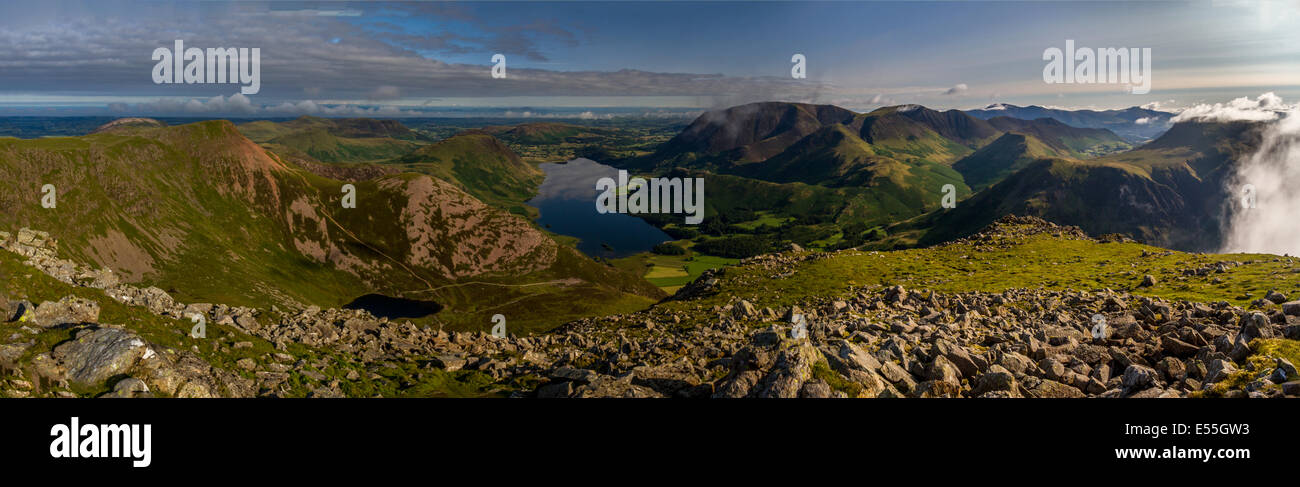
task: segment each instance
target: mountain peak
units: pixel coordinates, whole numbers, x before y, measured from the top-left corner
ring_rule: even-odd
[[[101,133],[123,128],[140,128],[165,127],[166,124],[155,119],[142,117],[127,117],[114,120],[98,127],[91,132],[92,134]]]

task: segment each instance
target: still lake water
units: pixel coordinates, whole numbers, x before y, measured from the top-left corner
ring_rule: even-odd
[[[631,215],[614,213],[601,214],[596,209],[596,181],[605,176],[617,180],[618,169],[582,157],[565,163],[544,163],[539,166],[546,175],[537,195],[526,203],[541,211],[537,222],[552,232],[581,239],[576,248],[588,255],[610,258],[619,258],[650,250],[656,244],[672,240],[667,234],[639,218]]]
[[[368,294],[357,298],[343,307],[345,309],[362,309],[377,317],[393,319],[406,318],[418,318],[434,314],[441,310],[442,306],[432,301],[416,300],[386,296],[379,294]]]

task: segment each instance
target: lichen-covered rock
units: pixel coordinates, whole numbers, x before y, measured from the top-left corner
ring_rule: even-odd
[[[55,348],[52,355],[68,372],[68,381],[82,386],[93,387],[101,385],[114,376],[127,373],[141,358],[154,353],[142,339],[134,334],[117,328],[97,328],[80,331],[75,338]]]
[[[67,296],[57,301],[49,301],[42,303],[35,308],[26,319],[20,317],[19,320],[29,322],[39,327],[50,328],[68,324],[93,323],[97,322],[100,311],[99,304],[90,300],[73,296]]]

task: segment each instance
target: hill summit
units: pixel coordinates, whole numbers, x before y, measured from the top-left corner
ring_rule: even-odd
[[[90,132],[92,134],[107,132],[116,129],[126,128],[153,127],[165,127],[166,124],[155,119],[139,117],[129,117],[114,120],[102,125]]]

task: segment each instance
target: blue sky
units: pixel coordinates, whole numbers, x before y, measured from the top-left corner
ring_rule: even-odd
[[[1300,9],[1295,2],[512,2],[412,3],[280,2],[198,3],[151,1],[93,2],[13,2],[0,6],[0,113],[90,113],[98,110],[123,113],[255,115],[309,113],[329,115],[403,114],[469,107],[574,107],[702,109],[768,99],[830,103],[861,110],[889,104],[918,103],[937,108],[973,108],[997,102],[1084,108],[1117,108],[1155,103],[1174,108],[1272,92],[1292,100],[1300,95]],[[262,91],[244,98],[233,85],[157,85],[150,80],[152,50],[179,38],[196,47],[260,47],[262,54]],[[1152,48],[1152,92],[1134,95],[1115,85],[1046,84],[1042,79],[1044,48],[1063,47],[1067,38],[1084,47]],[[808,57],[808,79],[790,79],[790,56],[798,52]],[[491,79],[488,60],[497,52],[507,55],[507,80]]]

